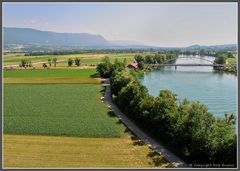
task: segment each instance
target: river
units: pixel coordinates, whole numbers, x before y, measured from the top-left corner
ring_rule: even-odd
[[[218,71],[214,71],[211,66],[178,66],[175,71],[175,67],[163,67],[157,70],[150,72],[144,74],[144,76],[139,78],[142,84],[148,88],[150,94],[154,96],[158,96],[160,90],[166,89],[170,90],[178,95],[178,100],[182,100],[185,98],[192,100],[197,100],[206,105],[210,111],[216,116],[223,117],[225,112],[237,113],[237,76],[232,74],[223,73]],[[185,63],[194,64],[198,63],[203,64],[210,62],[206,60],[214,61],[214,57],[206,57],[208,56],[201,57],[197,56],[188,58],[183,58],[184,56],[178,56],[181,57],[176,60],[176,63]]]

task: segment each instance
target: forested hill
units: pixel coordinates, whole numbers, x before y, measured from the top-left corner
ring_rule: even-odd
[[[61,49],[95,48],[110,49],[108,48],[120,49],[124,48],[125,49],[140,49],[171,50],[175,49],[180,50],[201,50],[199,49],[208,50],[237,50],[237,44],[216,45],[212,46],[208,46],[194,45],[186,47],[171,47],[151,46],[143,44],[133,41],[128,41],[124,40],[120,41],[110,41],[106,39],[101,35],[97,35],[86,33],[61,33],[46,31],[42,31],[30,28],[16,28],[4,27],[3,33],[4,41],[4,49],[12,50],[22,48],[26,48],[34,50],[52,50]]]
[[[24,44],[28,45],[32,44],[32,45],[36,44],[43,45],[49,45],[64,46],[68,45],[69,46],[109,46],[109,42],[101,36],[100,35],[96,35],[85,33],[59,33],[46,31],[42,31],[28,28],[4,28],[4,44]]]

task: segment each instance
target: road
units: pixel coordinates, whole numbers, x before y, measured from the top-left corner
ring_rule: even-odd
[[[146,144],[150,145],[151,146],[153,150],[157,152],[163,156],[176,167],[179,167],[184,168],[189,167],[187,164],[175,155],[165,148],[164,147],[164,146],[157,142],[152,138],[144,132],[135,124],[123,114],[113,102],[111,98],[111,92],[109,79],[105,79],[103,84],[106,88],[104,98],[105,103],[106,103],[110,106],[112,110],[127,127],[139,138]]]
[[[20,65],[18,64],[12,64],[14,65],[8,64],[10,65],[6,65],[3,67],[18,67]],[[44,62],[36,62],[32,63],[32,65],[37,64],[41,64],[45,63],[48,64],[48,62],[46,61]],[[57,61],[57,63],[62,62],[64,62],[64,60],[61,60]]]

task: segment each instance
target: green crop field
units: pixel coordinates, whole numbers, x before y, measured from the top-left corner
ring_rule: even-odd
[[[33,78],[34,77],[56,77],[75,78],[88,78],[93,77],[94,74],[96,74],[96,69],[58,69],[35,69],[37,70],[31,69],[33,70],[7,70],[3,72],[4,77],[7,78],[9,77],[14,78],[20,77],[24,78],[29,77]]]
[[[15,84],[17,85],[9,84],[4,84],[4,134],[46,135],[69,136],[96,137],[117,137],[122,135],[124,127],[119,123],[117,118],[108,116],[109,108],[100,100],[102,87],[100,85],[84,84],[47,84],[37,85]]]

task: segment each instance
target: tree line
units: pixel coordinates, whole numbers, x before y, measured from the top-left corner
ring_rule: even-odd
[[[76,66],[80,66],[81,64],[81,59],[77,57],[74,59],[70,58],[69,57],[67,61],[68,67],[71,67],[74,63]],[[42,65],[45,69],[46,68],[49,66],[51,67],[53,63],[55,68],[57,64],[57,60],[59,60],[55,57],[53,58],[49,58],[47,61],[47,63],[44,62]],[[25,67],[23,68],[29,67],[33,67],[32,61],[28,59],[22,59],[19,65],[19,67]]]
[[[146,64],[161,64],[165,62],[169,62],[167,63],[173,62],[175,61],[177,57],[177,53],[168,53],[166,54],[159,54],[149,55],[149,54],[145,56],[138,54],[134,56],[134,59],[137,63],[139,68],[142,69],[144,68]]]
[[[65,50],[61,51],[36,51],[25,53],[24,56],[36,56],[51,55],[60,55],[75,54],[80,54],[84,53],[84,51],[78,50]]]
[[[177,95],[168,90],[161,90],[158,96],[156,97],[149,95],[147,88],[141,84],[137,78],[136,72],[127,68],[123,62],[116,61],[112,63],[106,58],[97,66],[97,70],[102,76],[110,78],[112,98],[116,105],[130,118],[146,131],[158,140],[165,144],[169,149],[173,151],[183,159],[189,163],[200,164],[207,164],[211,163],[218,164],[224,164],[228,167],[236,167],[237,147],[237,142],[235,130],[235,126],[236,118],[234,114],[225,114],[225,118],[218,118],[208,111],[207,106],[197,101],[189,101],[187,98],[180,102],[177,99]],[[102,67],[104,67],[104,72],[102,72]]]

